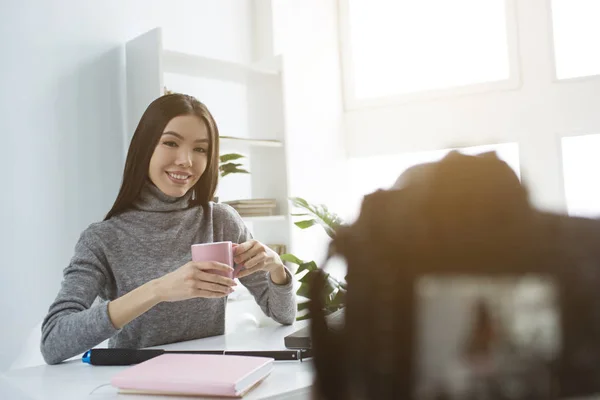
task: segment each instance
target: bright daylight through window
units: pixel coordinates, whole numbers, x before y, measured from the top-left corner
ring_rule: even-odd
[[[564,183],[568,214],[576,216],[591,217],[596,218],[600,217],[600,183],[598,179],[598,171],[600,171],[600,159],[598,155],[600,151],[600,134],[587,135],[570,137],[566,137],[562,139],[562,148]]]
[[[347,28],[351,70],[349,75],[354,87],[354,98],[365,99],[457,87],[475,84],[507,80],[510,76],[507,35],[506,0],[345,0],[347,5]]]
[[[566,79],[600,74],[600,0],[552,0],[552,14],[556,75],[558,79]]]
[[[387,189],[392,186],[400,174],[410,167],[418,164],[437,161],[443,158],[452,149],[442,149],[440,150],[409,153],[397,155],[388,155],[354,158],[350,159],[348,165],[349,175],[352,179],[349,198],[347,202],[348,208],[342,211],[346,220],[350,221],[357,217],[363,196],[379,189]],[[468,147],[458,149],[461,153],[473,155],[491,151],[495,151],[500,159],[504,161],[520,176],[519,148],[517,143],[496,144]]]

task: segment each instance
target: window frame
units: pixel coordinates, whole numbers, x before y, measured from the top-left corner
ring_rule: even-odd
[[[338,14],[340,61],[342,73],[342,84],[344,108],[350,110],[397,105],[411,102],[432,100],[440,98],[455,97],[491,92],[514,90],[521,88],[522,84],[520,66],[520,62],[516,2],[518,0],[505,0],[506,12],[507,41],[509,69],[509,78],[504,80],[479,83],[443,89],[428,90],[411,93],[398,94],[365,99],[357,98],[355,94],[355,83],[353,75],[354,67],[352,60],[349,20],[349,0],[338,0]]]

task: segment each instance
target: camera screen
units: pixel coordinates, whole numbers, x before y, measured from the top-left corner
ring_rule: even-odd
[[[550,277],[528,275],[516,277],[426,276],[419,279],[415,288],[417,301],[416,328],[417,340],[414,394],[413,398],[421,400],[515,399],[549,399],[553,391],[552,366],[560,352],[560,317],[557,285]]]

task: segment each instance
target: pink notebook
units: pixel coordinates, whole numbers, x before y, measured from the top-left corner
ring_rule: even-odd
[[[119,372],[111,380],[111,384],[125,393],[138,393],[172,395],[194,395],[232,397],[241,397],[266,377],[273,370],[273,358],[224,355],[185,354],[164,354]]]

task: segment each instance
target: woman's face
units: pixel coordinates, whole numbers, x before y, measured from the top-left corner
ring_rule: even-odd
[[[209,136],[207,127],[201,119],[193,115],[176,116],[167,124],[151,158],[148,172],[150,180],[165,194],[172,197],[180,197],[186,194],[198,181],[207,167],[209,147]]]

